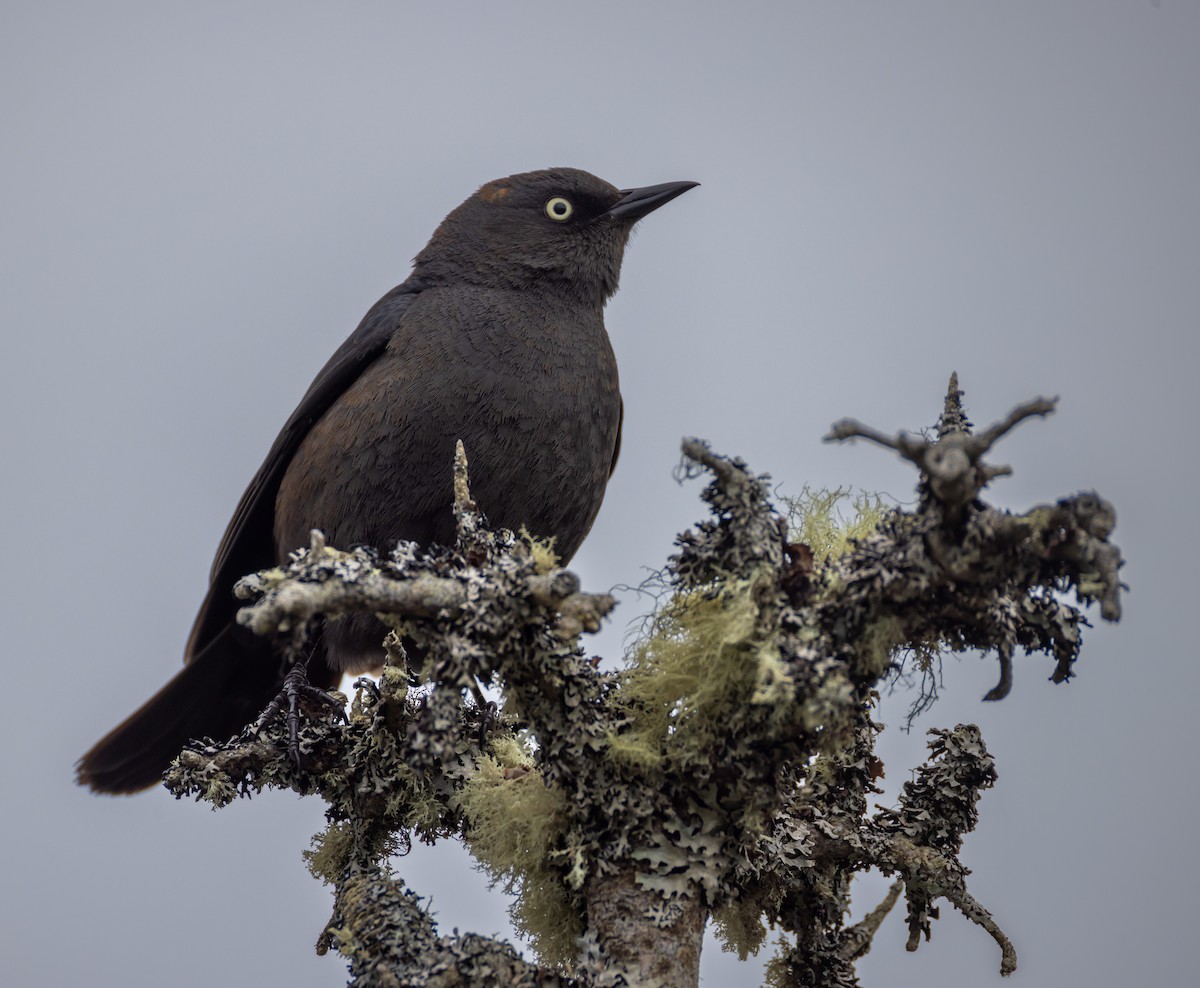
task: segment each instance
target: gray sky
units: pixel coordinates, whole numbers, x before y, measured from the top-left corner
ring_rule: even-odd
[[[1093,486],[1117,505],[1130,594],[1124,623],[1088,632],[1075,682],[1053,687],[1048,657],[1018,660],[1013,696],[997,706],[978,702],[996,678],[995,660],[949,660],[944,698],[909,737],[899,731],[907,696],[884,705],[888,802],[923,755],[925,728],[977,721],[1001,772],[964,851],[973,890],[1017,944],[1024,986],[1162,984],[1190,981],[1197,874],[1190,724],[1199,687],[1190,598],[1198,542],[1195,510],[1200,228],[1200,4],[1156,2],[606,4],[7,3],[0,10],[2,434],[9,695],[0,723],[5,863],[0,892],[0,982],[16,985],[339,985],[344,962],[312,953],[332,899],[302,868],[299,852],[321,825],[322,804],[277,793],[215,813],[156,792],[131,799],[95,799],[71,785],[73,759],[174,672],[223,526],[275,433],[318,368],[376,298],[401,279],[440,218],[485,180],[548,164],[582,166],[623,187],[692,178],[704,184],[642,224],[608,315],[627,408],[622,462],[576,568],[591,589],[638,581],[700,513],[697,487],[671,481],[680,436],[696,434],[770,472],[784,487],[852,485],[909,497],[913,473],[881,450],[820,444],[829,422],[849,414],[887,430],[931,424],[955,368],[977,424],[1040,392],[1063,396],[1057,416],[1023,426],[998,452],[1017,471],[991,494],[1014,510]],[[931,942],[906,955],[902,914],[891,917],[860,969],[865,986],[998,984],[999,954],[989,938],[945,905]],[[457,849],[418,850],[398,868],[451,928],[504,931],[504,909]],[[705,984],[757,983],[758,967],[741,968],[709,944]],[[629,599],[597,648],[612,656],[639,604]],[[860,913],[877,902],[884,882],[864,880],[856,902]]]

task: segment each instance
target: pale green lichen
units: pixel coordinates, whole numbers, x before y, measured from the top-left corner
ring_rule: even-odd
[[[528,549],[533,561],[535,571],[540,574],[552,572],[562,564],[555,550],[556,539],[552,537],[545,538],[534,535],[522,526],[518,534],[520,538]]]
[[[873,534],[890,509],[884,503],[880,495],[862,492],[852,496],[849,488],[815,489],[805,486],[797,497],[781,496],[780,500],[787,509],[789,540],[808,545],[816,562],[821,563],[840,557],[850,550],[855,542]],[[844,509],[847,505],[853,510],[848,514]]]
[[[859,633],[856,643],[856,650],[861,673],[876,678],[881,677],[890,663],[895,650],[906,644],[906,629],[903,622],[895,616],[884,614],[866,624]]]
[[[560,848],[568,823],[567,807],[561,791],[545,783],[524,743],[513,734],[494,739],[491,754],[482,760],[459,794],[459,803],[468,822],[464,837],[471,852],[497,886],[517,897],[509,912],[515,929],[530,941],[543,963],[568,964],[574,959],[583,925],[573,894],[558,863],[567,854]]]
[[[714,912],[712,916],[713,931],[723,951],[737,954],[740,961],[745,961],[750,955],[758,953],[768,934],[767,928],[762,921],[763,905],[757,897],[745,897]]]
[[[704,588],[677,592],[647,621],[649,632],[631,649],[631,667],[624,677],[621,696],[632,726],[608,736],[610,754],[619,762],[644,769],[654,768],[668,755],[686,762],[691,754],[701,757],[728,722],[724,712],[747,703],[783,710],[795,699],[795,684],[772,633],[763,634],[761,591],[772,576],[747,574]],[[878,495],[862,494],[852,497],[846,489],[828,491],[805,488],[798,497],[782,499],[788,508],[789,538],[809,545],[818,566],[849,551],[856,541],[871,535],[889,511]],[[853,686],[843,678],[808,700],[802,712],[806,727],[814,729],[833,712],[843,709]],[[881,672],[887,666],[894,642],[885,642],[887,628],[864,641],[864,663]]]
[[[758,634],[760,608],[756,597],[763,579],[752,575],[710,589],[685,591],[672,596],[653,618],[649,635],[634,647],[631,668],[624,674],[621,702],[629,716],[630,729],[608,736],[611,757],[630,766],[652,767],[666,757],[686,763],[691,757],[705,757],[715,739],[726,730],[727,719],[722,713],[734,705],[775,702],[790,693],[790,679],[775,642]]]
[[[335,885],[339,880],[350,857],[350,851],[353,841],[348,824],[336,824],[330,824],[326,830],[312,837],[312,848],[301,853],[310,873],[326,885]]]
[[[793,988],[795,983],[790,974],[789,959],[795,947],[795,936],[780,934],[776,943],[777,951],[768,961],[764,969],[763,982],[764,988]]]

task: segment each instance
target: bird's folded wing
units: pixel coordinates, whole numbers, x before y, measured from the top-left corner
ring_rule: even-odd
[[[241,498],[219,546],[210,573],[210,586],[193,625],[184,656],[187,663],[230,623],[238,605],[232,594],[232,585],[242,576],[272,564],[275,560],[273,537],[275,501],[285,470],[310,428],[384,350],[404,313],[423,286],[412,277],[379,300],[321,370],[275,440],[267,456]]]

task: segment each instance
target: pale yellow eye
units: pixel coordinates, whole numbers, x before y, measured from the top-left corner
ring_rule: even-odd
[[[574,210],[572,203],[567,199],[561,196],[555,196],[548,200],[545,206],[545,212],[548,217],[555,221],[562,222],[570,218]]]

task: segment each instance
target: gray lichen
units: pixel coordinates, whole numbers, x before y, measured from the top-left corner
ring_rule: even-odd
[[[935,438],[891,437],[849,421],[835,426],[832,439],[865,438],[898,451],[919,468],[918,502],[911,511],[870,504],[848,534],[827,524],[832,501],[808,498],[786,518],[776,510],[768,478],[692,439],[683,444],[689,472],[712,475],[702,494],[712,515],[681,536],[662,576],[670,589],[625,670],[602,673],[578,645],[614,605],[611,596],[586,594],[538,541],[489,528],[470,496],[462,450],[455,468],[456,546],[426,549],[402,542],[386,558],[366,549],[338,552],[319,536],[284,566],[243,580],[243,624],[295,651],[314,621],[360,612],[377,613],[391,628],[388,666],[379,682],[359,681],[348,724],[325,708],[312,710],[300,729],[301,767],[288,759],[286,725],[268,721],[227,742],[198,741],[183,752],[166,780],[171,791],[222,805],[268,786],[318,794],[327,802],[328,828],[307,855],[314,874],[336,887],[336,910],[321,941],[351,960],[352,984],[696,984],[701,933],[710,916],[730,950],[757,952],[773,926],[784,942],[768,973],[774,985],[855,986],[854,963],[903,891],[912,948],[930,934],[940,898],[950,902],[997,940],[1003,974],[1015,969],[1014,947],[968,889],[958,851],[996,770],[975,726],[932,732],[931,753],[892,809],[867,811],[882,767],[874,753],[876,689],[902,654],[978,648],[998,655],[1001,675],[988,700],[1008,693],[1017,649],[1053,655],[1055,682],[1071,677],[1080,646],[1081,607],[1095,600],[1108,621],[1120,617],[1119,551],[1108,541],[1116,514],[1098,494],[1082,494],[1014,516],[980,500],[985,484],[1009,471],[983,460],[997,441],[1023,419],[1048,414],[1054,403],[1038,398],[978,435],[971,431],[953,378]],[[525,960],[504,944],[470,935],[445,937],[391,871],[388,858],[412,840],[463,839],[494,880],[516,896],[513,921],[535,946],[538,961]],[[852,876],[871,867],[898,878],[888,898],[859,924],[846,925]],[[496,686],[505,698],[498,714],[480,705],[480,686]]]

